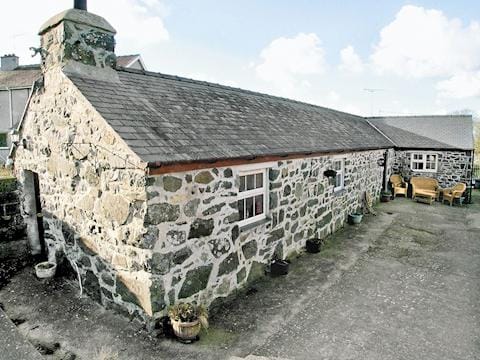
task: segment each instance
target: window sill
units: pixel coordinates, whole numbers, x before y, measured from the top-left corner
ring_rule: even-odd
[[[269,223],[271,220],[271,218],[267,217],[263,218],[265,219],[261,219],[252,223],[244,225],[239,226],[240,232],[245,232],[250,230],[258,226],[260,226]]]
[[[345,194],[346,192],[345,188],[339,188],[341,189],[334,190],[333,195],[336,196],[341,196]]]
[[[425,173],[435,173],[438,171],[436,170],[421,170],[415,169],[417,170],[411,170],[412,172]]]

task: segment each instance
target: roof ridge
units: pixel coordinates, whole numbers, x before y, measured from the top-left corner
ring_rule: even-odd
[[[328,110],[354,117],[363,120],[367,119],[362,116],[322,106],[284,97],[264,93],[231,86],[200,80],[197,80],[185,77],[137,69],[120,67],[115,70],[135,74],[163,78],[169,80],[178,81],[195,85],[201,85],[228,91],[239,92],[250,95],[258,96],[275,100],[285,101],[310,107]]]

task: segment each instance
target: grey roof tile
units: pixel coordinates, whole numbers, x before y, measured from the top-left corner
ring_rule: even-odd
[[[268,155],[283,155],[300,153],[371,149],[393,147],[392,143],[371,126],[364,118],[330,109],[281,98],[199,81],[153,73],[121,69],[118,73],[120,82],[112,83],[68,74],[72,81],[141,159],[147,162],[171,163],[181,161],[201,161]]]
[[[387,136],[395,143],[397,147],[408,148],[443,149],[458,149],[469,150],[473,149],[473,125],[472,116],[468,115],[447,115],[443,116],[409,116],[383,117],[367,118],[370,122]]]

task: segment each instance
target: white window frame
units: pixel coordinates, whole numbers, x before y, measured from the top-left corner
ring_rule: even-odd
[[[238,225],[241,227],[255,223],[266,219],[267,212],[268,208],[268,191],[269,187],[267,173],[268,167],[267,169],[264,165],[260,167],[258,166],[249,167],[245,170],[239,171],[239,177],[244,176],[261,173],[263,177],[263,186],[260,188],[238,192],[237,201],[253,197],[260,195],[263,195],[263,211],[261,214],[248,218],[239,221]]]
[[[334,192],[337,192],[343,189],[344,189],[345,181],[345,157],[341,156],[337,156],[337,157],[332,158],[332,168],[337,172],[337,176],[339,172],[342,174],[341,178],[341,183],[339,186],[334,186]],[[339,171],[335,169],[335,163],[340,161],[341,163],[341,170]],[[335,176],[335,185],[337,180]]]
[[[8,150],[10,148],[9,145],[9,132],[5,131],[0,131],[1,136],[2,135],[5,134],[6,136],[6,146],[4,147],[0,145],[0,150]]]
[[[432,152],[412,152],[410,162],[410,167],[411,171],[415,172],[436,173],[438,170],[438,153]],[[427,169],[427,156],[429,155],[435,155],[435,168],[433,169]],[[422,163],[423,165],[423,169],[414,169],[414,163]],[[422,159],[420,160],[414,159],[415,155],[421,155]]]

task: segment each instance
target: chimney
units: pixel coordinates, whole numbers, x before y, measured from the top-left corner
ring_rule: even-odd
[[[82,69],[87,72],[94,67],[98,69],[115,68],[116,64],[115,47],[115,37],[116,31],[104,18],[86,11],[87,7],[87,0],[75,0],[73,9],[67,10],[53,17],[42,26],[39,32],[41,38],[42,60],[42,67],[44,72],[57,67],[63,68],[69,65],[69,68]]]
[[[74,8],[79,10],[83,10],[87,11],[87,0],[74,0]]]
[[[0,70],[3,71],[11,71],[15,69],[19,66],[19,58],[14,54],[8,54],[1,57],[1,65]]]

